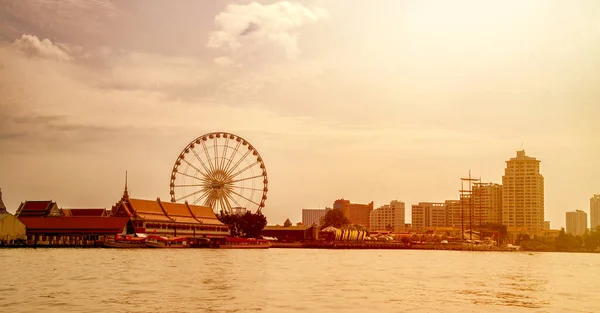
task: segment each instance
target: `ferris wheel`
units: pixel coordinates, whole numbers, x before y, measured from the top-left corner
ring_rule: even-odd
[[[188,144],[179,155],[173,167],[170,182],[170,188],[171,202],[187,201],[191,204],[211,207],[215,213],[223,212],[230,214],[237,210],[246,210],[260,212],[264,206],[267,198],[268,182],[265,165],[258,151],[246,140],[239,136],[224,132],[212,132],[199,137]]]

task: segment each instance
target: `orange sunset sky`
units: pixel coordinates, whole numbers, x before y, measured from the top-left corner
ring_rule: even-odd
[[[8,210],[14,212],[21,201],[53,199],[62,207],[109,207],[120,199],[127,169],[131,196],[146,199],[169,199],[169,178],[173,164],[182,148],[197,136],[214,131],[229,131],[248,139],[263,157],[269,176],[269,198],[264,211],[270,224],[301,221],[301,209],[331,206],[334,200],[343,197],[359,204],[374,201],[376,207],[395,199],[406,201],[408,219],[411,205],[421,201],[441,201],[458,198],[459,179],[470,171],[482,180],[501,183],[505,162],[523,147],[529,155],[540,159],[545,182],[545,215],[555,229],[565,224],[564,212],[577,209],[589,210],[589,198],[600,189],[600,1],[399,1],[395,0],[369,1],[218,1],[0,0],[0,184]]]

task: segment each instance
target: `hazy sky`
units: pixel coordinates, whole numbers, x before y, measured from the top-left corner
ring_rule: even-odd
[[[374,200],[376,207],[398,198],[409,204],[458,198],[459,178],[471,172],[485,181],[501,182],[505,162],[523,146],[529,155],[541,159],[546,191],[546,216],[554,228],[565,225],[564,211],[578,209],[589,211],[589,198],[600,189],[600,1],[395,1],[326,1],[216,1],[0,0],[0,184],[8,210],[14,212],[22,200],[54,199],[62,207],[109,207],[120,199],[126,169],[132,197],[169,200],[169,178],[176,156],[192,139],[211,131],[228,131],[247,138],[263,156],[269,176],[269,198],[264,212],[271,224],[301,220],[301,209],[331,206],[334,200],[343,197],[363,204]]]

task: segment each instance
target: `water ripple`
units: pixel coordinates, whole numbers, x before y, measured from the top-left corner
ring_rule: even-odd
[[[582,254],[539,253],[532,256],[522,253],[475,253],[463,252],[398,250],[384,251],[272,249],[260,251],[245,250],[164,250],[0,249],[4,273],[0,293],[0,307],[7,312],[162,312],[388,312],[520,312],[525,309],[543,312],[600,312],[600,304],[595,300],[600,291],[600,272],[594,270],[600,267],[600,254]]]

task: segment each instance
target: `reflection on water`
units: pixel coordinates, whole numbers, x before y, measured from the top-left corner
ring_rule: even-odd
[[[4,276],[0,285],[0,307],[7,312],[165,312],[329,312],[333,311],[356,312],[520,312],[526,309],[541,312],[600,312],[597,296],[600,292],[600,255],[545,253],[536,254],[435,251],[385,250],[360,251],[271,249],[267,250],[127,250],[91,249],[1,249],[0,256]]]

